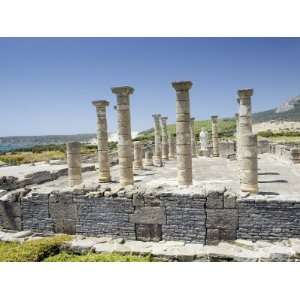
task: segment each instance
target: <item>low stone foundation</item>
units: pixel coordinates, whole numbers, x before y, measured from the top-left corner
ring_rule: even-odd
[[[49,194],[28,193],[24,191],[12,193],[0,201],[0,226],[6,229],[17,230],[30,230],[34,232],[47,233],[51,232],[58,233],[78,234],[88,236],[105,236],[120,237],[131,240],[150,241],[184,241],[188,243],[216,244],[223,240],[228,241],[237,239],[260,240],[277,240],[291,238],[300,238],[300,202],[276,200],[243,198],[239,199],[231,192],[222,189],[203,192],[186,194],[163,192],[153,193],[133,192],[129,190],[112,191],[76,192],[53,192]]]

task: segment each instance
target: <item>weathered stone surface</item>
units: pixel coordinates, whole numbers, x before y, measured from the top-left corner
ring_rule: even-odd
[[[206,224],[207,228],[229,229],[236,228],[237,228],[238,224],[238,213],[236,209],[223,209],[225,210],[217,209],[207,209],[207,222]]]
[[[166,224],[166,218],[165,209],[160,207],[143,207],[145,208],[140,208],[136,209],[133,215],[130,215],[130,223],[145,224]]]

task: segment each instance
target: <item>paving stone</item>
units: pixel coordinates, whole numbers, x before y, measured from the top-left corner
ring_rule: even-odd
[[[91,250],[93,246],[97,244],[103,242],[98,238],[87,238],[83,239],[76,239],[68,243],[68,247],[75,252],[79,252],[79,253]]]

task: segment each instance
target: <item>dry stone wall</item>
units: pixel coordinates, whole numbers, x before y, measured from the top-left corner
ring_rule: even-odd
[[[30,230],[34,232],[45,233],[54,232],[59,233],[78,234],[88,236],[106,236],[119,237],[131,240],[152,241],[183,241],[191,243],[216,244],[222,240],[228,241],[237,239],[261,240],[277,240],[289,238],[300,238],[300,202],[295,200],[269,200],[263,197],[258,199],[246,198],[238,200],[236,195],[224,189],[217,189],[197,194],[184,194],[168,192],[133,192],[129,190],[113,191],[92,191],[56,192],[42,194],[19,190],[2,197],[0,203],[0,226],[5,229],[18,230]]]

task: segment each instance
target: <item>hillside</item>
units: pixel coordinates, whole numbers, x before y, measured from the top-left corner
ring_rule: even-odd
[[[300,122],[300,96],[296,96],[285,101],[280,105],[276,108],[256,113],[253,114],[253,122],[256,123],[272,121],[283,121],[296,122]]]
[[[234,118],[224,118],[219,120],[219,133],[221,137],[229,137],[234,135],[236,126],[236,122]],[[211,120],[195,120],[195,129],[196,139],[198,139],[202,127],[210,133],[211,131]],[[139,133],[137,139],[140,139],[138,140],[153,138],[154,133],[154,129],[152,128],[150,129]],[[168,130],[170,134],[175,134],[176,132],[176,126],[175,124],[172,124],[168,125]]]

